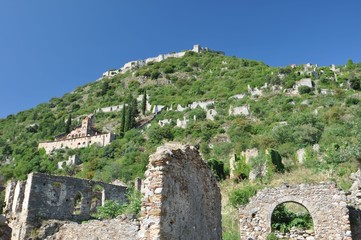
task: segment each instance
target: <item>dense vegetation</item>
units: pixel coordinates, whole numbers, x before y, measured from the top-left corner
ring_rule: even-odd
[[[161,62],[149,64],[141,68],[85,85],[59,98],[52,98],[49,102],[0,120],[0,156],[1,166],[0,173],[8,179],[13,178],[24,179],[31,171],[68,175],[110,182],[117,179],[127,182],[143,175],[149,154],[165,141],[178,141],[197,145],[205,158],[221,180],[228,179],[230,171],[229,158],[234,152],[239,158],[241,151],[252,148],[258,148],[260,155],[249,163],[240,158],[235,170],[237,184],[233,185],[235,189],[230,191],[230,201],[234,207],[247,203],[249,198],[260,188],[269,185],[277,184],[277,180],[282,178],[297,182],[312,181],[312,176],[326,175],[327,179],[335,181],[344,189],[350,187],[347,177],[350,172],[355,171],[355,162],[361,158],[361,126],[360,93],[361,65],[348,61],[346,65],[339,67],[340,72],[335,73],[328,67],[320,67],[314,72],[304,71],[304,66],[290,67],[272,67],[260,62],[230,57],[211,52],[197,53],[189,52],[182,58],[170,58]],[[108,146],[103,148],[96,146],[74,150],[70,149],[58,150],[48,156],[43,149],[37,150],[39,141],[52,140],[55,136],[68,132],[79,124],[79,120],[91,113],[95,113],[96,126],[99,130],[114,131],[118,137]],[[181,112],[164,110],[154,117],[149,126],[138,127],[141,123],[151,119],[151,114],[145,111],[146,99],[153,105],[158,104],[174,109],[178,103],[184,106],[195,101],[212,100],[216,102],[208,108],[216,110],[218,114],[213,121],[207,120],[205,111],[201,108],[191,109]],[[72,154],[77,154],[84,163],[78,167],[67,167],[63,170],[57,170],[57,162],[65,160]],[[289,94],[283,90],[291,88],[301,78],[312,78],[313,87],[300,87],[297,94]],[[252,183],[247,180],[252,169],[261,167],[267,163],[267,174]],[[235,107],[248,105],[251,113],[249,116],[229,115],[228,110],[231,105]],[[123,111],[107,113],[95,112],[99,108],[123,104]],[[305,148],[306,156],[303,163],[298,162],[295,152],[300,148]],[[176,120],[185,117],[190,120],[186,128],[176,127]],[[260,89],[264,85],[261,96],[252,96],[248,91],[248,87]],[[165,119],[172,119],[172,123],[161,128],[156,122]],[[246,97],[239,99],[231,96],[244,93]],[[296,174],[307,171],[310,175],[306,176]],[[324,94],[321,89],[327,89],[328,93]],[[315,143],[319,145],[318,149],[314,150]],[[150,94],[148,100],[145,93]],[[137,96],[141,96],[137,104]]]
[[[272,230],[277,230],[283,233],[288,232],[294,227],[304,230],[311,229],[313,228],[313,223],[312,218],[308,211],[304,208],[303,207],[303,211],[292,211],[288,208],[286,204],[279,204],[275,209],[272,215]],[[301,207],[302,208],[300,204],[299,207]]]

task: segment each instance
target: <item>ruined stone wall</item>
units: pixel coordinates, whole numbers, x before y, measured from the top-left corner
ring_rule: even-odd
[[[357,172],[351,174],[350,179],[354,182],[349,190],[349,194],[347,197],[349,206],[350,216],[351,228],[353,239],[361,239],[361,169],[359,168]]]
[[[172,239],[187,240],[192,239],[207,240],[212,239],[216,240],[221,239],[222,230],[221,227],[221,198],[220,191],[215,178],[207,165],[202,159],[196,149],[192,147],[174,143],[158,148],[156,153],[150,156],[149,161],[148,169],[145,174],[146,177],[143,188],[144,197],[142,201],[141,220],[141,232],[140,237],[147,240],[154,239]]]
[[[51,153],[53,150],[58,149],[63,149],[67,147],[68,148],[74,149],[78,148],[87,147],[94,144],[97,144],[101,146],[105,146],[111,143],[114,139],[114,135],[111,133],[107,133],[105,134],[101,134],[94,136],[80,137],[76,138],[57,141],[44,142],[40,143],[39,144],[38,149],[44,148],[47,154]]]
[[[249,204],[240,209],[240,230],[241,240],[255,239],[260,240],[266,239],[268,234],[271,233],[271,216],[276,206],[286,202],[294,202],[302,205],[308,210],[313,219],[315,235],[315,239],[351,240],[351,231],[349,219],[349,212],[346,203],[346,197],[344,193],[336,188],[335,184],[328,183],[317,185],[308,185],[304,184],[292,186],[284,186],[272,189],[266,189],[258,192],[256,196],[252,198]]]
[[[1,215],[0,216],[0,240],[10,240],[11,238],[11,234],[12,232],[10,227],[8,225],[5,216]],[[4,181],[4,177],[2,176],[0,176],[0,192],[1,192],[5,189],[3,185]]]
[[[95,198],[99,192],[94,192],[94,187],[98,186],[103,189],[101,202],[108,200],[116,200],[123,204],[126,200],[126,187],[113,185],[95,181],[61,176],[53,176],[45,174],[35,173],[30,173],[26,181],[13,182],[8,184],[6,194],[6,205],[5,212],[10,220],[10,225],[13,229],[13,239],[26,239],[32,228],[38,227],[42,220],[52,219],[78,221],[86,220],[90,218],[90,211]]]

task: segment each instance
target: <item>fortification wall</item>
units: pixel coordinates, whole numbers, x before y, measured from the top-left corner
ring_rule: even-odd
[[[67,148],[74,149],[78,148],[87,147],[94,144],[97,144],[101,146],[105,146],[111,143],[112,140],[114,140],[114,134],[110,133],[105,133],[107,134],[101,134],[94,136],[81,137],[70,139],[62,140],[58,141],[44,142],[39,143],[38,149],[43,148],[44,148],[47,154],[51,153],[53,150],[58,149],[62,149]]]
[[[215,178],[207,165],[202,159],[196,149],[192,147],[173,143],[158,148],[156,153],[150,156],[143,189],[144,197],[142,201],[141,220],[141,232],[140,237],[143,239],[178,239],[182,240],[195,239],[221,239],[222,230],[221,227],[221,198],[220,191]]]
[[[186,53],[187,51],[182,51],[182,52],[163,54],[161,54],[156,57],[146,58],[148,59],[142,60],[138,60],[125,63],[124,66],[119,69],[115,70],[111,70],[104,72],[102,76],[105,77],[111,77],[120,73],[125,73],[128,71],[144,66],[149,63],[152,62],[160,62],[168,58],[179,58],[183,57]],[[203,52],[209,51],[207,52],[213,52],[224,55],[224,52],[220,51],[215,51],[210,49],[206,47],[202,47],[199,45],[194,45],[192,49],[188,51],[191,51],[198,53]]]
[[[105,200],[115,200],[121,203],[126,202],[126,187],[108,184],[101,182],[83,179],[79,179],[70,177],[58,176],[36,173],[30,173],[26,181],[12,182],[8,184],[5,197],[6,205],[5,212],[10,221],[10,225],[14,230],[12,239],[28,239],[29,232],[34,228],[40,225],[42,220],[54,219],[61,220],[82,221],[90,218],[90,213],[94,206],[103,204]],[[94,202],[94,198],[98,197],[98,192],[93,188],[96,186],[101,189],[102,195],[100,202]]]
[[[349,219],[349,212],[347,206],[345,193],[337,189],[334,183],[326,184],[310,185],[304,184],[292,186],[284,186],[277,188],[261,190],[257,195],[251,199],[250,203],[240,209],[240,230],[241,240],[255,239],[259,240],[263,240],[267,239],[267,235],[271,232],[271,219],[274,209],[279,205],[286,202],[294,202],[302,205],[308,210],[313,220],[316,239],[343,240],[351,240],[351,231]]]

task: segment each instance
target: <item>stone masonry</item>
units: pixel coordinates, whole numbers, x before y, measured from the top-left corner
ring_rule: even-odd
[[[219,188],[216,179],[207,165],[200,156],[198,151],[193,147],[183,145],[175,143],[169,143],[164,146],[158,148],[156,153],[150,156],[149,160],[148,169],[145,174],[144,188],[143,189],[144,197],[142,201],[140,238],[144,240],[166,239],[193,240],[217,240],[222,238],[221,217],[221,197]]]
[[[348,193],[349,193],[347,197],[349,206],[350,218],[352,235],[353,239],[361,239],[361,168],[359,168],[357,172],[351,174],[350,178],[353,182],[353,183]]]
[[[5,216],[1,215],[0,216],[0,240],[10,240],[11,238],[11,229],[8,225]],[[4,181],[4,177],[2,176],[0,176],[0,192],[1,192],[5,189],[3,185],[2,185]]]
[[[285,185],[281,187],[272,189],[266,189],[258,192],[251,200],[249,204],[240,209],[240,232],[241,240],[263,240],[267,239],[267,235],[271,233],[271,217],[276,206],[286,202],[292,202],[300,204],[308,210],[313,220],[316,239],[343,240],[351,240],[351,231],[349,219],[349,212],[346,203],[346,198],[345,193],[337,189],[334,183],[325,183],[317,185],[310,185],[304,184],[292,186]]]
[[[5,195],[6,207],[4,210],[9,221],[9,225],[13,229],[12,240],[24,239],[28,239],[29,235],[33,229],[39,227],[42,221],[51,219],[77,221],[89,220],[91,212],[98,206],[103,204],[105,200],[114,200],[122,203],[126,202],[126,196],[127,188],[123,186],[118,186],[90,180],[61,176],[55,176],[37,173],[30,173],[26,181],[8,182]]]
[[[101,133],[96,131],[93,126],[93,115],[88,115],[82,122],[81,127],[77,128],[72,131],[67,135],[65,137],[59,138],[54,141],[39,142],[38,149],[44,148],[47,154],[49,154],[53,151],[57,149],[62,149],[69,148],[73,149],[87,147],[91,145],[96,144],[101,146],[105,146],[109,144],[113,141],[115,137],[113,133]]]

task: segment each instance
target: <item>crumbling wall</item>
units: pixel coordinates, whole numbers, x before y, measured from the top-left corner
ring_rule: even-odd
[[[37,173],[30,173],[26,181],[13,182],[8,184],[6,194],[6,205],[5,212],[10,220],[10,225],[13,229],[13,239],[26,239],[31,230],[40,226],[42,220],[54,219],[61,220],[82,221],[90,218],[90,212],[94,199],[98,193],[94,189],[95,186],[99,186],[103,189],[102,194],[102,203],[106,200],[115,200],[121,203],[126,202],[126,187],[113,185],[95,181],[62,176],[55,176]]]
[[[349,212],[347,206],[345,193],[337,189],[333,183],[317,185],[308,185],[304,184],[292,186],[285,185],[281,187],[272,189],[266,189],[258,192],[256,196],[252,198],[249,204],[240,209],[240,230],[241,240],[255,239],[260,240],[266,239],[268,234],[271,233],[271,217],[274,210],[278,205],[287,202],[294,202],[302,205],[308,210],[313,220],[316,239],[351,240],[351,231],[349,219]]]
[[[150,156],[149,161],[148,168],[145,174],[144,189],[143,187],[144,197],[142,201],[141,217],[141,230],[140,237],[147,240],[154,239],[176,239],[185,240],[194,239],[207,240],[212,239],[216,240],[221,238],[222,231],[221,226],[221,198],[220,191],[215,178],[207,165],[200,156],[198,151],[193,147],[180,145],[175,143],[168,144],[162,147],[158,148],[156,153]]]
[[[353,239],[361,239],[361,169],[359,168],[357,172],[353,173],[352,173],[350,177],[353,182],[352,186],[349,190],[349,194],[347,197],[349,206],[350,216],[351,227],[352,235]]]
[[[0,215],[0,240],[10,240],[11,238],[12,229],[8,226],[7,221],[5,217],[6,216]],[[4,180],[3,176],[0,176],[0,192],[1,192],[5,189],[3,185],[4,181]]]

